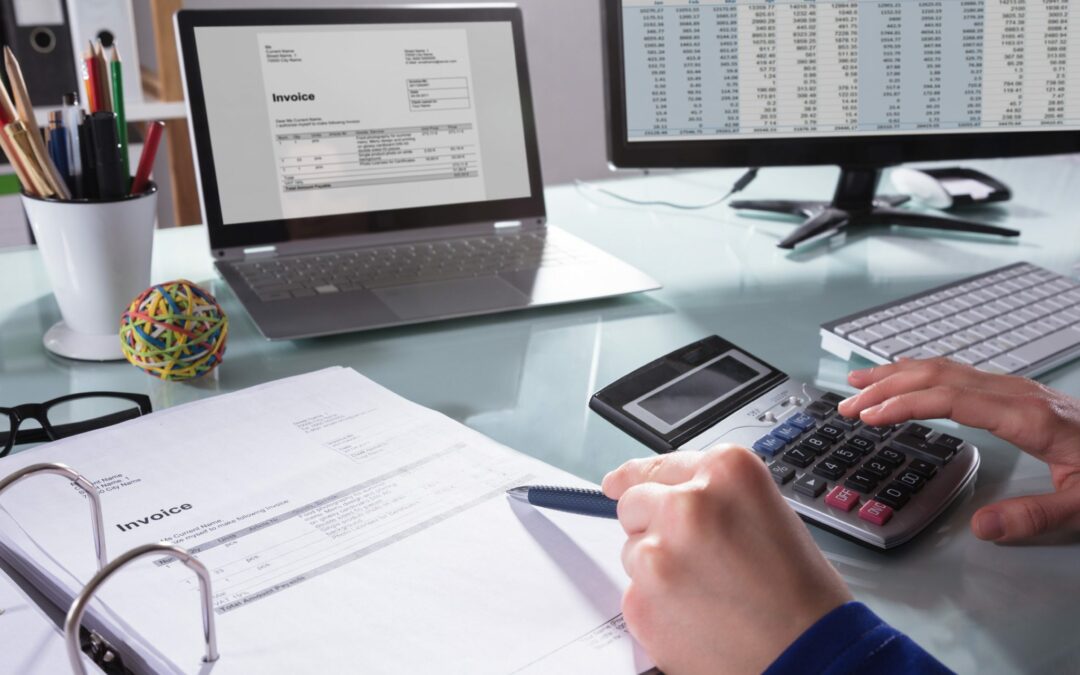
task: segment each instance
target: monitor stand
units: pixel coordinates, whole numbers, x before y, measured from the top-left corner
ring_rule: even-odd
[[[909,200],[904,197],[875,197],[883,169],[879,168],[857,168],[843,167],[833,202],[765,200],[741,200],[732,202],[730,207],[740,210],[751,210],[804,217],[808,220],[778,245],[781,249],[793,250],[797,245],[852,229],[883,225],[892,225],[1013,237],[1019,237],[1020,231],[983,224],[921,213],[897,207]]]

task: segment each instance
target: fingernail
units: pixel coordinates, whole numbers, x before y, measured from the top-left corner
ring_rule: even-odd
[[[861,417],[866,417],[875,415],[882,411],[884,405],[878,405],[865,410],[861,413]]]
[[[975,520],[976,534],[983,540],[995,541],[1001,538],[1005,535],[1004,521],[1002,517],[999,513],[991,511],[986,513],[980,514]]]
[[[854,402],[857,397],[858,396],[852,396],[840,402],[839,406],[845,406],[845,407],[850,405]]]

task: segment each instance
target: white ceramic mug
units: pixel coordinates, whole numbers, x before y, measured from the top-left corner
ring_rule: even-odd
[[[22,195],[22,200],[63,319],[46,333],[43,343],[49,351],[67,358],[94,361],[123,360],[119,337],[120,317],[131,301],[149,286],[158,188],[152,184],[144,194],[113,201],[62,201]]]

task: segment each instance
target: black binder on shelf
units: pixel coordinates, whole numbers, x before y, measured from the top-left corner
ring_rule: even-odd
[[[3,43],[11,48],[19,62],[25,77],[29,94],[34,104],[38,106],[59,106],[63,94],[75,92],[79,89],[69,21],[64,0],[0,0],[0,29]]]

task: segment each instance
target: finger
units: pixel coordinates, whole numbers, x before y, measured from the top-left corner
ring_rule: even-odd
[[[848,378],[849,383],[857,388],[862,389],[868,386],[898,373],[909,371],[919,366],[923,361],[906,359],[899,362],[850,372]]]
[[[1064,529],[1080,529],[1080,490],[1075,490],[1010,499],[980,509],[972,518],[972,531],[980,539],[1002,543],[1022,541],[1042,534]]]
[[[657,483],[643,483],[627,490],[618,501],[617,511],[619,521],[627,535],[631,536],[645,532],[649,527],[658,511],[662,500],[671,488]]]
[[[1029,392],[1034,385],[1031,381],[1021,378],[989,374],[945,360],[931,360],[932,361],[911,362],[909,367],[894,370],[892,374],[865,386],[862,392],[842,402],[839,406],[839,412],[849,418],[856,418],[864,410],[875,406],[891,398],[907,393],[931,388],[938,385],[989,390],[999,393],[1018,394]]]
[[[642,540],[648,535],[642,534],[630,535],[621,550],[621,560],[623,568],[627,575],[633,580],[635,568],[633,563],[637,558],[637,552],[641,545]]]
[[[625,492],[632,487],[648,482],[667,484],[675,484],[687,481],[694,475],[701,460],[701,454],[694,452],[677,452],[665,455],[643,459],[632,460],[605,476],[602,485],[605,495],[612,499],[620,499]]]
[[[961,424],[994,432],[1004,426],[1013,426],[1022,421],[1027,410],[1017,404],[1018,397],[975,389],[940,385],[928,389],[900,395],[889,399],[877,406],[863,410],[860,416],[865,423],[874,426],[896,425],[911,420],[951,419]]]

